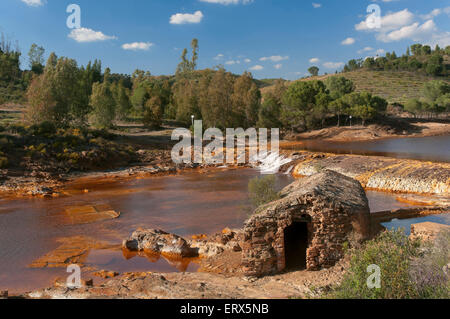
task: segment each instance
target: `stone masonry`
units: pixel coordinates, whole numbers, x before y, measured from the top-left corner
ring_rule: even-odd
[[[242,265],[244,273],[249,276],[260,276],[278,273],[286,269],[285,238],[285,229],[294,223],[306,223],[307,234],[306,263],[307,270],[317,270],[331,267],[343,257],[343,251],[344,243],[354,240],[364,240],[370,237],[370,212],[366,195],[364,190],[358,181],[333,171],[325,171],[304,179],[299,179],[281,191],[281,199],[259,208],[251,218],[245,223],[244,234]]]

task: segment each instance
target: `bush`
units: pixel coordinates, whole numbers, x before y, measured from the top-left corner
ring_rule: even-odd
[[[396,231],[387,231],[383,233],[375,239],[366,243],[362,249],[354,249],[350,251],[352,255],[349,269],[344,278],[341,284],[335,291],[331,293],[331,298],[346,299],[405,299],[418,297],[418,293],[415,285],[410,279],[410,267],[412,259],[419,256],[419,250],[420,242],[408,238],[401,229]],[[376,265],[380,267],[381,271],[381,288],[376,288],[370,289],[367,284],[367,280],[370,275],[367,271],[369,265]]]
[[[267,175],[260,177],[256,177],[250,180],[248,187],[249,194],[249,198],[253,209],[255,209],[263,205],[271,202],[276,200],[280,198],[278,193],[276,189],[276,180],[275,175]]]
[[[450,261],[450,230],[439,234],[433,244],[425,246],[425,252],[419,257],[413,260],[410,272],[411,279],[417,290],[419,298],[428,298],[435,299],[439,298],[446,299],[450,298],[450,271],[448,271],[448,265]],[[443,271],[447,267],[447,273]]]

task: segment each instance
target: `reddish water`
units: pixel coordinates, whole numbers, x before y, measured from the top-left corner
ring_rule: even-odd
[[[23,199],[11,201],[0,200],[0,289],[23,291],[49,286],[55,277],[66,276],[64,269],[32,269],[26,268],[31,262],[58,247],[58,238],[82,235],[118,245],[138,227],[158,228],[184,236],[203,233],[210,234],[226,227],[239,228],[246,219],[247,195],[248,181],[259,173],[255,170],[247,169],[203,173],[193,172],[175,176],[154,177],[147,179],[109,182],[92,185],[75,184],[68,187],[73,190],[71,196],[49,199]],[[90,252],[86,265],[104,269],[122,272],[129,271],[196,271],[196,264],[186,264],[174,263],[161,258],[157,260],[139,257],[128,260],[124,258],[121,251],[117,250],[94,250]],[[120,218],[83,225],[68,225],[63,213],[66,207],[82,205],[106,205],[123,214]],[[373,192],[368,192],[372,212],[409,206],[395,201],[395,195]],[[277,181],[280,189],[294,180],[289,176],[279,175]],[[89,188],[89,194],[76,191]]]

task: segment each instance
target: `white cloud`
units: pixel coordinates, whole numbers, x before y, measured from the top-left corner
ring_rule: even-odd
[[[214,56],[214,60],[220,60],[224,58],[224,55],[222,54],[218,54],[215,58]]]
[[[240,61],[238,60],[229,60],[231,61],[226,61],[225,64],[227,65],[231,65],[240,64]]]
[[[318,58],[312,58],[308,61],[313,64],[320,62],[320,59]]]
[[[444,10],[442,9],[434,9],[429,13],[424,15],[420,15],[421,18],[425,20],[428,20],[440,15],[441,14],[442,14]]]
[[[247,57],[244,61],[245,63],[249,63],[253,61],[252,60],[248,58]]]
[[[429,20],[421,25],[417,22],[412,24],[390,32],[385,34],[380,34],[377,38],[384,42],[388,42],[399,41],[405,39],[411,39],[415,41],[419,41],[426,38],[426,36],[431,34],[433,31],[437,31],[437,28],[433,20]]]
[[[80,28],[78,29],[73,29],[68,36],[70,38],[78,42],[93,42],[104,41],[113,39],[117,39],[117,37],[113,36],[108,36],[104,34],[100,31],[95,31],[91,29],[87,28]]]
[[[283,65],[281,64],[276,64],[275,66],[274,64],[274,68],[278,70],[281,69]]]
[[[264,69],[264,67],[260,65],[256,65],[252,67],[251,66],[250,70],[255,71],[259,71]]]
[[[240,4],[240,3],[244,4],[248,4],[253,2],[253,0],[200,0],[198,1],[203,2],[217,4],[225,5],[236,4]]]
[[[135,51],[140,50],[145,50],[143,51],[150,50],[148,49],[154,45],[155,44],[148,42],[134,42],[132,43],[127,43],[122,45],[122,48],[125,50],[131,50]]]
[[[188,14],[186,14],[178,13],[171,16],[170,21],[171,24],[191,24],[200,23],[204,17],[202,12],[201,11],[197,11],[193,14],[186,13]]]
[[[340,43],[343,45],[351,45],[355,43],[355,39],[350,37],[348,38],[347,38]]]
[[[37,7],[40,6],[44,5],[44,0],[20,0],[24,3],[29,6]]]
[[[331,69],[338,69],[344,66],[346,64],[342,62],[326,62],[324,64],[323,62],[323,66],[326,68]]]
[[[442,9],[434,9],[428,14],[416,16],[407,9],[387,14],[381,18],[381,28],[370,28],[368,23],[369,17],[355,26],[355,30],[374,32],[377,40],[384,42],[391,42],[405,40],[419,41],[424,44],[434,45],[438,44],[445,47],[450,41],[450,32],[439,30],[432,18],[444,13],[450,15],[450,6]],[[417,18],[427,19],[424,23],[419,22]]]
[[[314,8],[318,8],[322,7],[322,4],[318,3],[312,3],[312,5]]]
[[[268,57],[264,57],[260,58],[260,61],[267,61],[278,62],[289,59],[289,56],[272,56]]]
[[[404,10],[392,13],[389,13],[381,17],[381,28],[371,28],[371,17],[369,14],[366,19],[355,26],[356,31],[369,31],[386,32],[394,30],[412,23],[414,16],[408,9],[404,9]]]
[[[364,53],[365,52],[369,52],[374,50],[374,48],[370,47],[366,47],[358,51],[358,54]]]

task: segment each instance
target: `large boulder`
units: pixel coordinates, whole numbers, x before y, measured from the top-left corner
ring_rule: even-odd
[[[289,257],[293,254],[295,258],[304,259],[303,263],[308,270],[316,270],[332,266],[343,257],[344,244],[356,241],[362,241],[370,237],[370,212],[365,191],[359,182],[336,172],[327,170],[307,178],[299,179],[281,191],[281,199],[259,208],[251,218],[245,223],[242,261],[243,271],[250,276],[259,276],[277,273],[286,269]]]
[[[123,248],[132,251],[150,251],[164,255],[184,257],[194,257],[198,255],[197,250],[190,247],[186,240],[176,235],[165,232],[161,230],[153,229],[138,229],[133,233],[129,239],[123,241]]]

